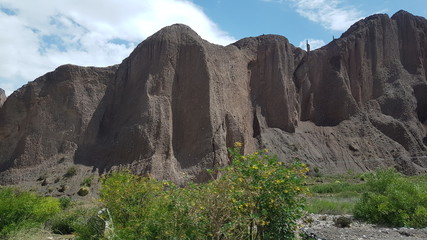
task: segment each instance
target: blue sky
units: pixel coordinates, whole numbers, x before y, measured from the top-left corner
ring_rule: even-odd
[[[8,95],[24,84],[50,71],[61,65],[70,63],[85,66],[106,66],[119,63],[128,56],[137,44],[163,27],[176,23],[186,23],[208,41],[219,44],[226,45],[242,38],[264,34],[278,34],[287,37],[293,45],[303,47],[306,39],[310,41],[312,48],[320,47],[332,40],[332,36],[339,37],[351,24],[360,19],[376,13],[386,13],[392,15],[402,8],[416,15],[427,17],[427,2],[423,0],[387,0],[383,1],[369,0],[350,1],[346,0],[89,0],[18,0],[0,0],[0,83],[0,88],[5,89]]]
[[[202,7],[203,11],[223,30],[229,33],[237,39],[264,34],[277,34],[282,35],[288,38],[290,42],[297,46],[305,39],[315,39],[324,41],[326,43],[332,40],[332,36],[339,37],[348,27],[347,21],[353,22],[376,13],[385,13],[391,16],[398,11],[403,9],[417,15],[427,17],[427,1],[423,0],[390,0],[386,1],[370,0],[361,0],[355,1],[343,0],[339,1],[331,0],[244,0],[215,0],[211,1],[203,0],[194,0],[193,2]],[[340,12],[334,16],[329,16],[330,20],[336,17],[337,22],[343,23],[333,27],[328,21],[328,16],[324,16],[324,20],[315,16],[310,19],[309,15],[314,14],[321,13],[324,8],[327,14],[334,15],[330,12],[334,10],[339,10]]]

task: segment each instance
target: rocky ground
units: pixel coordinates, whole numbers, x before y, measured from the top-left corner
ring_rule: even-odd
[[[360,222],[355,220],[350,215],[343,216],[324,215],[314,214],[309,214],[301,220],[302,226],[301,231],[306,235],[305,239],[322,240],[362,240],[366,239],[385,240],[395,240],[399,239],[412,240],[418,240],[427,239],[427,228],[420,229],[406,228],[388,228]],[[347,219],[351,222],[349,227],[336,226],[337,220],[339,217],[343,217],[344,220]]]

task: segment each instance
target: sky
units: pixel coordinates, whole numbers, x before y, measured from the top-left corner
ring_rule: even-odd
[[[191,27],[203,38],[213,43],[227,45],[243,38],[265,34],[277,34],[285,36],[295,46],[304,48],[306,39],[314,50],[330,42],[333,37],[338,37],[356,21],[376,13],[385,13],[391,16],[399,10],[403,9],[419,16],[427,17],[427,2],[423,0],[360,0],[356,1],[344,0],[60,0],[0,0],[0,87],[9,95],[16,89],[63,64],[74,64],[84,66],[109,66],[119,63],[130,54],[139,43],[162,28],[175,23],[182,23]]]

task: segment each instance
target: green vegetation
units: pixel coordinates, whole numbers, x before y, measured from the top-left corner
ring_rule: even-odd
[[[352,214],[355,205],[358,198],[351,198],[329,197],[309,197],[307,201],[306,211],[310,213],[326,214],[337,215],[348,214]]]
[[[427,226],[427,189],[404,178],[394,170],[380,170],[367,176],[367,190],[355,207],[354,212],[355,217],[364,220],[374,223],[392,226],[403,227],[401,226],[422,228]]]
[[[297,163],[286,167],[274,157],[269,156],[266,151],[258,152],[244,156],[240,154],[240,146],[238,142],[235,148],[229,150],[232,157],[232,164],[216,172],[210,171],[212,175],[222,176],[206,184],[191,184],[184,188],[179,188],[168,182],[161,182],[148,178],[140,177],[124,172],[116,173],[104,179],[101,195],[101,200],[106,208],[110,210],[114,226],[110,234],[111,239],[293,239],[296,226],[296,221],[302,214],[303,201],[299,196],[304,190],[302,184],[308,169],[303,164]]]
[[[40,197],[33,193],[20,191],[10,188],[0,188],[0,238],[5,236],[14,231],[16,231],[22,228],[27,228],[38,227],[43,223],[51,216],[61,211],[59,199],[48,197]]]
[[[202,184],[189,183],[186,187],[179,187],[168,181],[160,181],[147,177],[136,176],[126,171],[113,173],[103,178],[99,202],[87,204],[88,200],[77,202],[68,197],[56,198],[38,196],[34,193],[21,191],[10,188],[0,188],[0,239],[46,239],[52,234],[67,235],[77,240],[154,239],[213,239],[250,239],[254,240],[283,239],[293,239],[297,225],[295,221],[303,215],[303,206],[307,212],[330,214],[352,214],[358,219],[372,223],[396,227],[406,226],[420,228],[427,227],[427,175],[406,177],[401,175],[394,170],[380,170],[372,173],[325,176],[318,171],[315,177],[305,178],[309,169],[303,163],[283,164],[265,150],[246,155],[241,154],[241,143],[236,143],[235,148],[229,149],[231,164],[224,168],[207,171],[213,177],[210,182]],[[82,180],[80,190],[77,194],[82,196],[88,194],[92,181],[92,177]],[[344,217],[334,224],[344,227],[349,225],[348,219]],[[77,173],[77,168],[68,171],[70,177]]]
[[[358,219],[372,223],[389,226],[398,227],[413,227],[420,228],[427,227],[427,175],[406,177],[399,174],[393,169],[388,169],[359,175],[351,174],[324,177],[320,180],[326,183],[316,183],[317,178],[311,180],[310,193],[308,197],[306,211],[313,213],[336,214],[353,214]]]
[[[22,191],[11,188],[0,188],[0,239],[46,239],[52,234],[74,234],[77,238],[82,240],[93,239],[102,239],[104,228],[104,221],[97,216],[98,207],[92,205],[78,206],[69,197],[56,198],[39,196],[31,192]]]
[[[73,166],[69,167],[64,175],[64,177],[69,178],[70,178],[76,175],[78,171],[78,168],[76,166]]]
[[[307,182],[310,186],[308,191],[310,192],[307,196],[307,202],[306,211],[310,213],[327,214],[339,215],[344,214],[352,214],[354,208],[362,193],[365,192],[366,187],[366,183],[361,180],[362,175],[354,174],[350,172],[345,174],[309,178]]]
[[[103,239],[103,235],[105,227],[104,221],[98,216],[97,211],[98,208],[91,206],[81,206],[77,205],[65,210],[60,214],[54,216],[45,223],[46,227],[52,232],[56,234],[72,234],[76,235],[76,239],[86,240],[90,240]]]
[[[81,184],[79,185],[86,187],[91,187],[93,179],[93,176],[89,176],[89,177],[84,178]]]

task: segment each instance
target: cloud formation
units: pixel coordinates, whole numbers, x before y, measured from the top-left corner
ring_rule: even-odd
[[[323,40],[315,39],[305,39],[299,43],[298,47],[307,51],[307,49],[306,44],[308,40],[308,42],[310,46],[310,49],[313,50],[317,49],[325,45],[325,42]]]
[[[69,63],[86,66],[106,66],[116,64],[129,55],[137,44],[163,27],[176,23],[181,23],[189,25],[205,39],[214,43],[225,45],[235,41],[233,37],[223,31],[205,15],[201,8],[188,0],[129,0],[125,1],[109,0],[66,0],[60,1],[38,0],[2,0],[0,4],[0,31],[4,34],[0,34],[0,88],[5,89],[8,95],[15,89],[60,65]]]
[[[336,31],[344,31],[350,27],[353,23],[361,19],[362,13],[356,8],[352,6],[343,6],[343,0],[261,0],[266,2],[289,3],[297,12],[297,13],[311,21],[321,24],[324,28]]]

